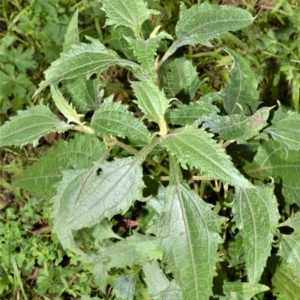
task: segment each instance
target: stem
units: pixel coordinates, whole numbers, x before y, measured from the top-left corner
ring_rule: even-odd
[[[72,128],[75,130],[83,132],[90,134],[94,134],[94,130],[90,127],[85,125],[76,125]]]

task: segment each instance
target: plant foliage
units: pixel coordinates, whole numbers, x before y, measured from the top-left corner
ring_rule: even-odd
[[[254,18],[248,11],[236,7],[215,5],[207,2],[187,8],[182,3],[174,37],[149,21],[159,15],[159,11],[148,8],[144,0],[102,0],[101,5],[106,14],[106,26],[112,26],[111,44],[107,46],[98,39],[87,37],[88,42],[80,42],[78,34],[78,12],[76,11],[68,27],[61,56],[49,66],[35,96],[49,86],[53,101],[61,116],[57,116],[48,106],[40,104],[21,111],[0,127],[0,146],[37,145],[40,138],[52,132],[70,132],[69,138],[50,149],[46,155],[25,170],[15,181],[14,185],[28,190],[37,197],[44,197],[52,202],[53,231],[64,248],[72,251],[85,266],[92,271],[98,286],[99,295],[107,295],[108,286],[113,299],[153,299],[198,300],[214,298],[221,299],[258,299],[270,289],[274,296],[291,300],[300,272],[299,212],[299,190],[300,146],[297,140],[299,114],[279,107],[260,107],[257,78],[245,57],[236,51],[224,48],[233,60],[229,82],[221,91],[198,97],[197,90],[202,89],[197,70],[192,61],[183,55],[186,46],[202,45],[212,48],[212,40],[224,33],[238,30],[250,25]],[[101,85],[101,74],[112,66],[127,70],[129,102],[121,101]],[[283,286],[281,282],[284,271],[288,273]],[[283,232],[284,226],[293,229],[292,233]],[[122,228],[120,218],[128,226]],[[25,61],[19,67],[26,68]]]

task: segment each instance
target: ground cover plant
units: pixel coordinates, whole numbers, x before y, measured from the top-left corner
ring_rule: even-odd
[[[225,88],[217,92],[203,93],[204,80],[201,81],[192,60],[183,55],[187,47],[201,45],[212,47],[212,40],[223,34],[250,26],[255,18],[248,11],[235,7],[212,5],[208,3],[196,4],[187,9],[183,3],[173,35],[160,29],[159,11],[149,9],[142,0],[122,1],[102,0],[102,5],[107,17],[106,26],[110,26],[111,36],[105,43],[89,36],[81,43],[78,34],[78,11],[73,17],[68,28],[61,57],[51,64],[35,95],[49,87],[59,115],[41,103],[19,112],[0,128],[0,146],[23,146],[27,144],[37,145],[41,137],[54,132],[65,135],[46,155],[29,167],[15,180],[14,185],[27,190],[37,197],[53,203],[53,230],[64,248],[72,251],[73,257],[93,273],[99,299],[266,299],[270,298],[295,299],[299,284],[299,231],[298,194],[299,142],[295,137],[298,132],[299,114],[282,106],[280,102],[272,106],[266,106],[259,101],[258,82],[257,76],[242,53],[228,48],[222,50],[232,58],[231,75]],[[123,82],[122,93],[116,83]]]

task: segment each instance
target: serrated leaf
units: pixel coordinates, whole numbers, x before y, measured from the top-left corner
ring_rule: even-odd
[[[141,197],[141,192],[144,186],[142,178],[142,169],[140,165],[140,160],[134,157],[129,157],[109,162],[105,161],[98,164],[94,165],[92,169],[62,170],[63,177],[57,186],[57,194],[53,198],[54,208],[53,212],[54,224],[54,230],[57,234],[64,248],[74,249],[74,242],[72,236],[72,230],[78,230],[85,227],[90,227],[106,218],[110,218],[119,213],[124,213],[128,210],[132,203]]]
[[[55,184],[61,180],[62,176],[61,169],[79,169],[92,166],[94,162],[98,160],[106,151],[106,147],[104,143],[100,142],[96,137],[88,134],[82,135],[77,134],[73,140],[67,141],[61,141],[57,147],[52,147],[47,154],[38,161],[29,167],[14,180],[14,185],[29,191],[38,197],[44,197],[47,199],[51,198],[56,192]]]
[[[91,42],[90,44],[82,43],[78,45],[73,45],[68,53],[62,53],[61,57],[53,62],[49,68],[45,72],[45,81],[42,81],[35,93],[36,95],[49,85],[53,85],[59,83],[60,81],[78,78],[84,76],[88,78],[95,73],[99,73],[111,66],[117,65],[125,67],[133,72],[135,76],[141,80],[146,80],[148,77],[143,72],[140,66],[137,64],[128,60],[120,58],[113,50],[107,48],[99,41],[95,39],[89,38]]]
[[[176,39],[169,49],[166,57],[172,55],[180,46],[202,44],[209,47],[213,45],[208,41],[217,37],[221,34],[226,32],[239,30],[252,24],[254,18],[252,16],[247,10],[242,9],[232,6],[210,4],[206,2],[199,5],[194,5],[188,9],[181,2],[179,20],[176,26]]]
[[[268,286],[256,283],[257,284],[252,284],[247,282],[243,282],[239,281],[232,282],[224,281],[223,288],[224,293],[228,295],[230,298],[228,299],[235,300],[240,300],[238,299],[245,300],[249,300],[253,299],[254,296],[258,294],[269,290]]]
[[[181,57],[169,61],[163,65],[160,78],[161,85],[164,89],[165,93],[168,98],[173,98],[180,93],[182,95],[187,96],[190,101],[193,99],[196,93],[200,86],[200,80],[198,74],[195,67],[193,66],[192,62],[183,57]]]
[[[274,186],[258,186],[254,189],[236,189],[235,200],[233,206],[233,210],[234,220],[239,231],[243,239],[243,246],[245,253],[245,257],[248,279],[251,285],[259,282],[261,275],[266,264],[267,258],[270,256],[271,246],[273,242],[274,234],[277,228],[279,217],[277,201],[273,191]]]
[[[184,105],[178,108],[167,110],[165,115],[165,119],[168,124],[187,125],[191,125],[197,121],[199,124],[202,123],[202,117],[206,115],[212,114],[216,115],[219,111],[217,107],[211,103],[218,98],[218,93],[209,93],[199,99],[198,101],[190,103],[189,105]]]
[[[294,300],[299,296],[300,292],[300,275],[295,272],[292,268],[290,264],[289,264],[283,259],[280,263],[279,267],[276,269],[275,273],[272,278],[273,294],[278,300],[279,298],[280,300],[279,296],[283,296],[281,299]]]
[[[27,109],[23,111],[18,111],[17,115],[10,118],[10,120],[0,127],[0,147],[13,145],[16,146],[22,146],[31,143],[36,143],[41,137],[46,135],[52,132],[62,131],[62,127],[66,130],[72,128],[72,126],[67,124],[59,119],[56,115],[54,115],[48,107],[44,105],[40,104]]]
[[[238,143],[244,143],[248,140],[258,135],[260,130],[268,125],[267,121],[269,116],[269,113],[272,108],[262,108],[249,117],[241,114],[237,115],[223,116],[210,115],[202,117],[203,123],[203,127],[208,128],[212,132],[218,134],[218,139],[229,140],[234,140]]]
[[[113,294],[115,295],[116,299],[123,300],[133,300],[136,293],[137,278],[136,274],[123,274],[117,278],[114,284]]]
[[[155,122],[159,125],[160,129],[160,134],[164,136],[167,132],[167,126],[164,117],[166,110],[170,104],[170,100],[167,99],[163,91],[159,90],[159,88],[151,82],[132,82],[132,86],[137,99],[136,103],[145,115],[145,117],[151,121]]]
[[[182,294],[180,289],[174,281],[169,281],[168,279],[161,269],[156,261],[147,261],[143,266],[143,271],[145,275],[144,281],[146,282],[147,286],[147,291],[152,299],[158,300],[182,300]]]
[[[180,169],[174,158],[170,156],[171,171],[170,180],[170,184],[167,189],[163,212],[161,218],[156,220],[156,224],[151,229],[161,243],[164,253],[163,262],[166,262],[166,273],[172,272],[175,281],[182,291],[183,299],[188,300],[208,299],[212,292],[213,277],[215,276],[215,265],[218,260],[217,249],[222,240],[219,234],[221,224],[225,220],[213,213],[210,206],[206,203],[186,184],[181,183],[182,178]]]
[[[142,122],[135,118],[132,113],[127,110],[128,106],[120,103],[122,102],[114,102],[106,100],[94,114],[92,118],[91,125],[93,129],[95,129],[96,133],[102,135],[111,135],[120,137],[124,138],[127,136],[130,140],[146,144],[150,142],[150,133]]]
[[[119,26],[121,27],[114,28],[114,29],[111,33],[111,34],[109,42],[111,46],[112,46],[114,50],[118,51],[127,57],[129,60],[136,61],[136,58],[133,51],[131,46],[130,46],[127,38],[133,38],[135,37],[133,32],[130,28]]]
[[[89,79],[87,81],[84,77],[73,80],[67,81],[65,85],[67,92],[71,99],[72,104],[80,111],[84,112],[97,110],[100,107],[103,94],[99,89],[101,82],[98,78],[93,80]]]
[[[114,244],[99,251],[95,254],[91,254],[87,256],[81,258],[82,261],[93,266],[94,268],[93,273],[101,290],[101,291],[105,291],[106,286],[108,277],[109,277],[108,273],[111,268],[125,268],[130,267],[144,263],[149,259],[157,259],[157,256],[153,256],[152,251],[156,252],[157,250],[161,253],[159,257],[161,258],[162,252],[159,248],[157,240],[148,236],[136,233],[134,235]],[[143,248],[146,249],[148,248],[148,252],[140,253],[138,248],[135,247],[140,244],[143,244]]]
[[[159,34],[154,37],[150,38],[146,40],[135,39],[130,37],[125,37],[125,38],[131,47],[135,56],[145,71],[145,73],[153,80],[151,81],[155,81],[157,76],[155,68],[155,62],[156,52],[159,46],[161,39],[168,38],[168,39],[172,39],[172,37],[168,34],[164,32],[160,32]]]
[[[249,115],[254,113],[256,109],[259,104],[258,97],[259,99],[259,93],[257,89],[258,83],[256,75],[252,70],[247,60],[240,54],[230,49],[225,49],[230,55],[233,58],[234,62],[231,72],[231,77],[229,82],[224,89],[221,94],[221,96],[223,99],[224,108],[229,115],[236,114],[242,114]]]
[[[275,112],[274,117],[272,120],[272,125],[264,131],[268,133],[272,136],[272,138],[280,143],[283,148],[295,150],[300,150],[300,141],[297,137],[299,136],[300,132],[300,113],[291,111],[286,112],[282,110],[282,107],[278,107],[280,108]]]
[[[293,233],[288,235],[282,234],[281,234],[280,238],[278,255],[279,255],[284,258],[297,275],[299,278],[300,274],[300,234],[296,232]]]
[[[229,267],[232,267],[245,262],[245,253],[243,245],[243,239],[241,234],[239,232],[236,237],[232,240],[229,241],[228,245],[227,254],[228,252],[228,257],[227,259],[229,263]]]
[[[56,106],[63,115],[67,118],[68,122],[68,123],[73,122],[80,125],[84,125],[84,123],[80,121],[80,118],[84,116],[85,115],[79,114],[78,114],[71,104],[68,103],[59,90],[57,86],[51,85],[50,88],[53,100],[54,100]]]
[[[107,15],[106,25],[124,26],[132,29],[137,38],[141,32],[141,28],[143,23],[148,19],[149,19],[152,14],[159,14],[159,12],[155,10],[151,9],[147,9],[147,6],[145,2],[141,0],[101,0],[104,9]]]
[[[166,141],[163,143],[171,153],[175,155],[180,163],[184,165],[188,164],[200,170],[206,174],[215,178],[222,180],[238,187],[250,188],[252,185],[234,166],[229,156],[226,155],[224,150],[212,139],[212,135],[208,133],[202,128],[198,129],[191,126],[186,126],[183,130],[170,134],[166,135]]]
[[[299,151],[283,149],[279,143],[275,141],[270,140],[268,141],[263,141],[259,147],[253,162],[244,168],[247,173],[252,177],[264,180],[272,178],[278,185],[282,186],[282,193],[287,204],[291,204],[296,203],[300,206],[300,193],[298,176],[300,168],[300,156]]]
[[[279,227],[286,226],[288,226],[294,229],[294,232],[299,233],[300,233],[300,212],[297,212],[287,219],[286,221],[279,224]]]
[[[71,48],[71,46],[75,44],[78,45],[80,42],[79,38],[78,25],[78,10],[77,8],[73,15],[68,26],[65,36],[64,44],[63,45],[63,52],[68,52]]]

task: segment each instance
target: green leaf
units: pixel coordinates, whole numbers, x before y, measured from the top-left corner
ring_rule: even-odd
[[[279,217],[277,200],[273,191],[274,186],[258,186],[254,189],[236,189],[235,200],[233,206],[233,210],[234,220],[239,231],[243,239],[243,246],[245,253],[245,257],[248,279],[251,285],[259,282],[261,275],[266,264],[267,259],[270,255],[271,247],[273,242],[274,234],[277,228]]]
[[[260,130],[268,125],[267,121],[269,116],[269,113],[272,108],[267,108],[265,107],[255,112],[252,116],[248,117],[240,114],[238,115],[222,116],[210,115],[202,117],[203,122],[204,120],[203,127],[209,128],[210,131],[218,134],[218,139],[227,140],[234,140],[238,143],[244,143],[248,140],[258,135]]]
[[[186,126],[183,130],[170,134],[166,135],[166,141],[163,143],[171,153],[175,155],[180,163],[184,165],[189,164],[189,165],[198,169],[214,178],[222,180],[238,187],[243,187],[248,188],[253,186],[245,177],[244,178],[234,166],[229,156],[226,155],[224,150],[213,140],[211,139],[212,135],[208,133],[202,128],[198,129],[194,128],[191,126]]]
[[[253,114],[259,104],[258,97],[259,99],[259,93],[257,89],[258,83],[257,79],[255,74],[250,67],[248,61],[235,51],[229,49],[225,49],[230,55],[233,58],[234,62],[231,72],[231,77],[229,82],[221,94],[221,96],[223,99],[224,108],[228,114],[240,114],[242,108],[243,114],[248,115]]]
[[[166,111],[165,117],[167,124],[187,125],[191,125],[197,121],[199,124],[202,123],[202,117],[211,114],[215,115],[219,112],[218,107],[210,103],[218,98],[218,93],[209,93],[199,99],[198,101],[190,103],[189,105],[184,105],[178,108],[174,109],[170,109]]]
[[[133,141],[144,143],[150,143],[150,133],[142,122],[135,118],[132,113],[127,110],[128,106],[120,103],[122,102],[114,102],[106,100],[94,114],[91,123],[92,128],[94,128],[97,134],[104,135],[111,135],[120,137],[125,138],[126,136]]]
[[[300,166],[300,155],[298,151],[285,149],[276,141],[269,140],[261,143],[252,163],[248,165],[243,169],[253,178],[257,178],[263,180],[272,178],[282,189],[282,193],[286,203],[291,204],[296,203],[300,206],[300,194],[298,177]]]
[[[122,275],[118,277],[114,283],[113,295],[114,294],[116,298],[116,299],[123,300],[132,300],[136,299],[134,297],[136,293],[137,278],[137,274],[122,274]]]
[[[134,235],[120,241],[108,247],[102,249],[96,253],[81,258],[82,261],[94,267],[93,273],[101,291],[105,291],[107,283],[109,277],[108,273],[110,269],[114,268],[123,269],[144,263],[149,259],[161,259],[162,255],[162,252],[159,248],[157,240],[145,235],[135,233]],[[144,251],[140,252],[141,247]]]
[[[0,127],[0,147],[13,145],[16,146],[21,146],[25,145],[29,143],[36,143],[41,137],[53,132],[61,131],[62,126],[66,130],[72,128],[72,126],[68,126],[65,122],[61,121],[57,116],[53,114],[47,106],[43,105],[38,105],[30,108],[24,111],[18,111],[17,115],[10,118],[10,120]]]
[[[278,107],[280,108],[275,112],[274,118],[272,120],[272,125],[264,131],[268,133],[272,136],[272,138],[280,143],[283,148],[295,150],[300,150],[300,143],[299,139],[295,137],[299,136],[300,132],[300,115],[298,112],[290,111],[286,112],[282,110],[282,107]]]
[[[147,79],[147,77],[143,72],[140,66],[135,63],[119,57],[116,52],[107,48],[96,39],[88,38],[91,42],[90,44],[82,43],[78,45],[73,45],[70,51],[66,53],[62,53],[61,57],[53,62],[49,68],[45,72],[45,81],[41,82],[38,89],[36,90],[35,95],[40,92],[49,85],[58,83],[63,80],[75,79],[84,76],[88,78],[95,73],[99,73],[111,66],[118,65],[127,68],[133,72],[136,77],[142,80]]]
[[[300,212],[297,212],[287,219],[286,221],[279,224],[279,227],[285,226],[289,226],[289,227],[293,228],[295,233],[300,233]]]
[[[157,11],[152,9],[147,9],[146,3],[141,0],[101,0],[104,9],[107,15],[106,25],[111,25],[122,26],[126,27],[131,28],[137,37],[139,37],[141,30],[142,24],[148,19],[149,19],[152,14],[161,14]]]
[[[145,115],[145,117],[151,121],[155,122],[159,125],[160,131],[159,135],[165,135],[167,132],[167,125],[164,118],[165,113],[170,104],[170,100],[167,99],[163,91],[159,90],[159,88],[151,82],[132,82],[132,86],[137,99],[136,103]]]
[[[180,93],[181,98],[182,95],[187,96],[190,101],[193,99],[196,93],[200,86],[200,80],[198,74],[195,67],[193,66],[192,62],[183,57],[181,57],[169,61],[163,65],[161,72],[160,82],[168,98],[173,98]]]
[[[147,261],[143,266],[143,271],[145,275],[144,279],[147,285],[147,290],[152,299],[177,300],[182,300],[182,294],[180,289],[177,284],[173,281],[170,282],[159,266],[156,260],[151,262]]]
[[[286,262],[286,260],[282,259],[279,266],[276,270],[275,273],[272,278],[273,294],[273,295],[277,297],[276,299],[280,299],[279,296],[284,296],[286,297],[281,299],[293,300],[297,299],[300,293],[300,276],[298,272],[298,274],[292,269],[291,265]]]
[[[257,284],[252,284],[247,282],[243,282],[239,281],[232,282],[224,281],[223,288],[224,293],[230,298],[227,299],[234,300],[242,299],[245,300],[249,300],[253,299],[254,296],[258,294],[269,290],[268,286],[256,283]]]
[[[293,233],[288,235],[284,234],[281,234],[280,238],[278,255],[279,255],[284,258],[297,275],[299,278],[300,274],[300,234],[296,232]]]
[[[172,40],[172,36],[164,32],[162,32],[157,35],[146,40],[140,40],[129,37],[125,37],[131,47],[136,58],[143,68],[145,72],[152,80],[152,81],[156,81],[157,74],[156,73],[155,66],[155,62],[156,52],[159,46],[161,39],[167,38]]]
[[[72,122],[76,124],[83,125],[85,125],[79,119],[85,115],[79,114],[78,114],[71,104],[68,103],[59,90],[57,86],[51,84],[50,88],[53,100],[54,100],[56,106],[59,110],[67,119],[68,123]]]
[[[212,46],[209,40],[216,38],[221,34],[230,31],[236,31],[252,24],[254,18],[252,16],[247,10],[242,9],[232,6],[228,6],[222,5],[222,6],[211,4],[207,2],[198,5],[194,5],[188,9],[181,2],[179,20],[176,26],[176,39],[169,49],[165,57],[169,57],[171,55],[180,47],[186,45],[190,45],[194,46],[197,44],[202,44],[209,47]]]
[[[63,52],[68,52],[71,48],[72,45],[78,45],[80,44],[78,28],[78,10],[77,8],[73,15],[68,26],[65,36],[65,38],[63,46]]]
[[[189,300],[208,299],[212,294],[213,277],[216,275],[215,269],[215,265],[218,260],[217,250],[218,244],[222,242],[219,232],[224,219],[218,216],[212,211],[210,206],[205,202],[186,184],[181,183],[181,171],[176,161],[170,156],[171,173],[170,178],[170,184],[167,188],[166,197],[162,213],[160,218],[156,220],[155,224],[151,229],[161,243],[164,253],[163,262],[166,262],[166,273],[172,272],[175,281],[182,291],[183,299]]]
[[[229,267],[232,267],[245,262],[245,253],[243,245],[243,238],[241,234],[239,232],[234,239],[229,241],[227,250],[228,254],[227,260],[229,263]]]
[[[105,144],[101,142],[94,136],[86,134],[84,135],[77,134],[74,139],[68,141],[60,141],[58,147],[52,147],[47,154],[38,161],[29,167],[14,180],[14,185],[29,191],[34,195],[48,199],[55,195],[56,190],[55,185],[62,179],[62,169],[73,169],[71,168],[79,169],[92,166],[94,161],[96,161],[106,152],[106,148]]]
[[[141,197],[141,193],[144,186],[142,178],[142,169],[138,160],[134,157],[129,157],[109,162],[106,161],[97,163],[90,169],[62,170],[63,177],[57,186],[57,194],[53,197],[54,209],[53,213],[54,223],[54,230],[57,234],[64,248],[75,249],[72,233],[72,230],[78,230],[85,227],[90,227],[106,218],[110,218],[119,213],[125,213],[134,202]]]
[[[103,94],[99,89],[101,82],[98,78],[93,80],[87,80],[83,77],[73,80],[67,81],[65,85],[67,93],[70,95],[71,101],[78,110],[84,112],[97,110],[100,107]]]

